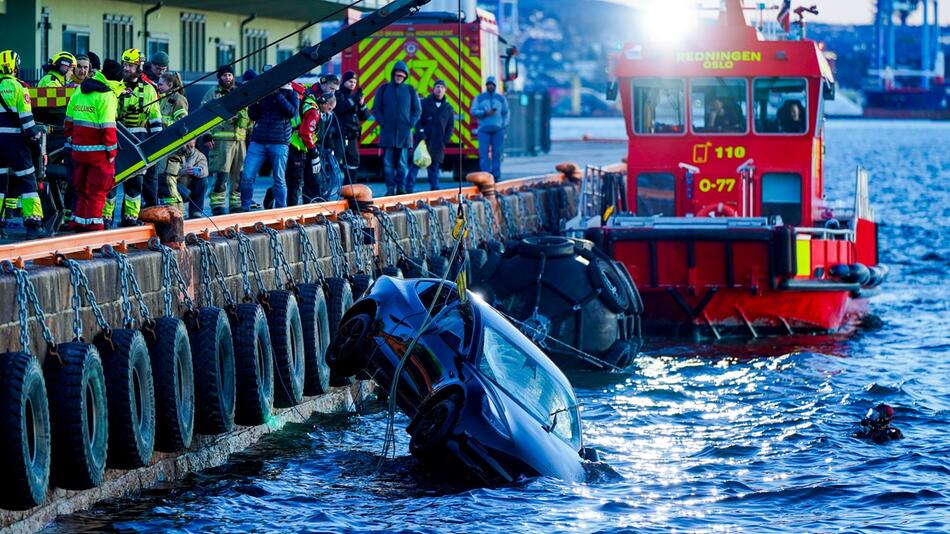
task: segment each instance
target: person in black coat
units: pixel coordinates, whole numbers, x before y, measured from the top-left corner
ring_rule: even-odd
[[[422,113],[416,128],[416,145],[422,140],[426,141],[427,148],[432,160],[431,164],[427,169],[428,178],[431,190],[439,189],[439,175],[446,145],[451,139],[455,126],[455,111],[445,96],[447,88],[445,81],[440,79],[435,82],[432,93],[423,100],[421,105]],[[412,164],[410,168],[408,184],[415,184],[419,168]]]
[[[344,171],[347,175],[349,182],[356,182],[356,172],[360,165],[359,143],[362,123],[371,116],[371,112],[365,103],[365,98],[358,84],[358,78],[353,71],[346,71],[342,77],[342,84],[336,94],[336,106],[333,111],[337,119],[337,123],[343,135],[344,147],[344,153],[338,156],[341,162],[345,161]]]
[[[383,169],[388,195],[405,193],[413,184],[406,184],[408,171],[408,154],[412,144],[412,131],[421,116],[421,104],[415,88],[408,84],[409,70],[405,62],[397,61],[392,70],[390,81],[382,85],[374,94],[373,115],[380,126],[379,145],[383,152]]]

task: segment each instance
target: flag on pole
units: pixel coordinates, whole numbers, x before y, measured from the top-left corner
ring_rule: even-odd
[[[782,4],[780,8],[777,16],[777,20],[787,34],[790,30],[791,0],[783,0]]]

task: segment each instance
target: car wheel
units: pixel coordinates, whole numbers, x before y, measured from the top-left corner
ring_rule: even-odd
[[[409,446],[411,454],[422,460],[431,459],[443,449],[447,442],[450,435],[460,416],[462,404],[462,397],[460,393],[455,392],[440,399],[418,414],[412,424],[413,430]]]

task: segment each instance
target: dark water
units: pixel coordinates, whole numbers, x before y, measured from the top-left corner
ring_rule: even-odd
[[[399,458],[374,475],[385,427],[385,415],[377,410],[358,415],[319,418],[270,437],[223,468],[207,471],[131,500],[114,501],[59,520],[49,531],[434,531],[702,531],[891,531],[950,532],[950,283],[950,123],[837,121],[828,125],[829,198],[840,198],[852,189],[854,167],[860,163],[871,170],[873,203],[881,220],[881,259],[893,268],[884,294],[871,303],[878,321],[850,336],[814,336],[713,346],[689,343],[648,345],[635,373],[626,378],[582,377],[578,381],[586,437],[622,476],[581,485],[540,478],[520,487],[487,489],[449,486],[426,473],[408,456],[404,433],[399,433]],[[893,405],[906,440],[878,446],[849,437],[857,418],[879,401]]]

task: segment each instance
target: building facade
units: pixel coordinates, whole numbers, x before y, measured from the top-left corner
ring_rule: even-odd
[[[104,0],[0,0],[0,50],[15,49],[22,57],[23,77],[29,81],[41,75],[40,66],[61,49],[78,55],[92,50],[103,59],[118,59],[124,49],[135,47],[143,50],[148,58],[160,50],[170,55],[170,70],[180,71],[186,75],[214,70],[300,29],[309,23],[323,19],[330,24],[343,19],[347,2],[340,0],[283,0],[279,2],[250,0],[174,0],[165,2]],[[318,24],[254,55],[235,67],[236,73],[251,68],[259,71],[263,65],[276,63],[290,56],[302,47],[319,41],[323,24]],[[386,4],[389,0],[365,0],[356,7],[371,11]]]

